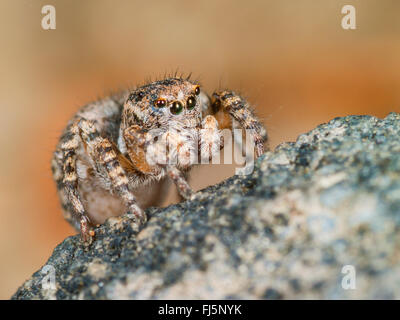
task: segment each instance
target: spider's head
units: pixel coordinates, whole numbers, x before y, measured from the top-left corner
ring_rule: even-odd
[[[123,125],[127,127],[134,124],[139,125],[144,129],[152,129],[159,128],[167,130],[172,126],[176,127],[193,128],[200,126],[201,120],[201,114],[205,99],[204,94],[201,93],[200,85],[194,82],[185,79],[177,78],[168,78],[163,80],[153,82],[140,87],[133,91],[130,95],[124,106]]]

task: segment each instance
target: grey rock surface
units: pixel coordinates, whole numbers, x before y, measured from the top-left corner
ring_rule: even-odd
[[[45,275],[40,270],[21,286],[12,298],[18,299],[273,299],[400,298],[400,114],[392,113],[383,119],[367,116],[349,116],[332,120],[299,137],[295,143],[285,143],[260,158],[253,173],[246,176],[235,176],[219,184],[200,191],[195,199],[161,209],[147,210],[149,221],[141,230],[126,216],[110,219],[96,231],[96,240],[88,250],[82,246],[78,236],[70,237],[57,246],[46,265],[54,266],[56,289],[43,289],[42,282]]]

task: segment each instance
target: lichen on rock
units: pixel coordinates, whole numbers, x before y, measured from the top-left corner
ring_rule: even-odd
[[[367,116],[351,116],[334,119],[299,137],[296,142],[283,144],[259,158],[252,174],[232,177],[221,183],[198,192],[196,199],[163,208],[152,208],[147,211],[149,222],[141,229],[126,216],[110,219],[96,231],[96,239],[89,249],[82,247],[78,236],[69,237],[57,246],[47,263],[55,268],[56,287],[50,296],[42,287],[43,273],[38,271],[14,293],[13,299],[270,299],[400,298],[400,147],[400,115],[392,112],[384,119]],[[353,276],[350,287],[346,285],[349,276]],[[350,275],[348,269],[356,272]]]

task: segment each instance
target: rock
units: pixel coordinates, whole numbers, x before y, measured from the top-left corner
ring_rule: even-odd
[[[78,236],[69,237],[57,246],[46,265],[54,267],[56,290],[42,288],[43,272],[38,271],[14,293],[13,299],[234,299],[295,299],[400,298],[400,114],[392,113],[382,120],[369,116],[351,116],[334,119],[299,137],[295,143],[285,143],[260,158],[252,174],[244,176],[235,176],[199,192],[195,199],[161,209],[152,208],[147,211],[149,221],[141,231],[127,216],[110,219],[96,231],[96,239],[89,249],[82,247]]]

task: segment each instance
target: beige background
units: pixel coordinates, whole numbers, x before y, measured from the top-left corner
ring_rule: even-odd
[[[49,166],[52,151],[67,120],[81,105],[108,92],[177,69],[199,76],[205,88],[210,91],[219,86],[240,89],[254,105],[269,130],[272,146],[284,141],[293,140],[296,136],[333,117],[351,114],[371,114],[381,117],[392,111],[400,111],[400,18],[400,1],[368,1],[291,1],[287,0],[265,1],[66,1],[1,0],[0,5],[0,147],[0,298],[8,298],[24,280],[45,263],[55,245],[74,232],[62,218]],[[232,167],[196,168],[193,183],[196,190],[232,175]],[[357,9],[357,31],[346,31],[341,28],[341,6],[352,3]],[[41,27],[41,7],[46,4],[56,5],[57,30],[44,32]]]

